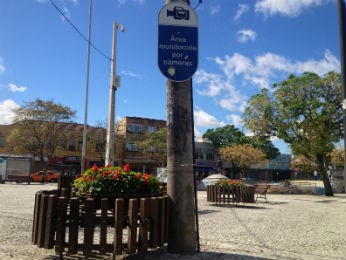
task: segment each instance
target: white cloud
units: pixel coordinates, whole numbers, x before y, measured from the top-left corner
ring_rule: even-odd
[[[195,75],[194,79],[196,83],[201,84],[206,83],[207,85],[206,89],[204,90],[197,90],[197,92],[201,95],[209,96],[211,97],[219,95],[221,91],[224,87],[222,83],[221,76],[217,74],[208,73],[203,70],[198,70]]]
[[[257,57],[253,60],[241,54],[237,53],[233,54],[233,56],[227,56],[223,59],[217,57],[213,60],[218,64],[223,71],[225,75],[229,80],[233,80],[237,76],[241,76],[244,83],[248,82],[262,88],[270,88],[270,86],[274,80],[281,80],[282,77],[286,77],[288,73],[299,74],[308,71],[316,73],[321,76],[330,71],[340,72],[340,64],[337,58],[328,50],[326,50],[322,59],[318,60],[310,59],[306,61],[293,61],[283,56],[272,53],[266,53]]]
[[[117,0],[119,6],[126,4],[129,0]],[[143,4],[147,1],[145,0],[132,0],[132,2],[134,2],[136,4]]]
[[[201,127],[210,128],[217,127],[221,127],[225,125],[225,123],[221,121],[221,122],[219,121],[213,116],[209,114],[200,108],[196,108],[194,111],[194,123],[196,127]]]
[[[197,127],[194,127],[194,136],[197,137],[202,137],[203,134],[201,132]]]
[[[63,10],[62,11],[67,18],[70,19],[71,19],[71,13],[69,9],[65,6],[63,6]],[[65,17],[61,16],[62,21],[65,21]]]
[[[239,53],[235,53],[231,56],[226,56],[223,58],[217,57],[212,60],[219,66],[223,73],[219,74],[214,73],[210,73],[204,70],[198,70],[194,77],[194,82],[196,86],[196,91],[199,95],[211,97],[223,109],[233,113],[225,118],[237,126],[241,126],[242,122],[240,116],[235,114],[243,112],[246,106],[248,98],[240,92],[242,86],[254,86],[270,89],[274,82],[279,82],[287,78],[288,74],[301,74],[307,71],[316,73],[321,76],[330,71],[340,72],[340,64],[337,58],[327,49],[321,59],[309,59],[305,61],[293,61],[283,56],[272,53],[266,53],[253,58],[247,57]],[[219,121],[213,116],[199,108],[194,111],[194,115],[196,127],[212,128],[222,126],[226,123]],[[233,85],[237,82],[237,88]]]
[[[239,30],[237,33],[237,38],[238,42],[244,43],[248,41],[254,41],[256,39],[257,35],[258,34],[254,31],[250,29],[242,29],[244,30]]]
[[[71,3],[75,6],[79,5],[78,4],[78,0],[70,0]]]
[[[258,0],[255,5],[255,12],[262,13],[267,17],[272,15],[279,14],[290,17],[294,17],[298,16],[302,13],[304,9],[310,8],[314,6],[318,6],[326,4],[333,0]]]
[[[340,63],[338,59],[328,50],[326,50],[324,54],[324,59],[320,60],[314,60],[310,59],[310,60],[303,62],[297,62],[296,64],[297,68],[297,72],[301,73],[307,71],[312,71],[320,75],[322,75],[326,73],[326,72],[333,71],[340,72]]]
[[[143,79],[143,76],[140,74],[135,73],[131,71],[129,71],[123,70],[122,73],[124,76],[128,76],[134,78]]]
[[[0,74],[1,74],[6,70],[4,65],[3,64],[3,60],[0,56]]]
[[[243,14],[249,11],[249,6],[245,4],[238,4],[238,8],[236,13],[234,17],[233,16],[233,20],[237,22]]]
[[[14,93],[17,92],[23,92],[27,90],[27,87],[25,86],[18,86],[12,83],[9,83],[9,87],[10,91]]]
[[[212,15],[212,16],[218,13],[219,13],[220,9],[221,11],[221,6],[219,5],[213,5],[215,6],[211,6],[209,9],[210,15]]]
[[[235,114],[230,114],[232,115],[227,116],[227,119],[231,121],[234,126],[238,127],[242,126],[243,123],[241,118],[240,116]]]
[[[13,123],[14,115],[15,117],[14,109],[20,108],[19,107],[13,100],[8,99],[1,102],[0,100],[0,124],[9,124]]]

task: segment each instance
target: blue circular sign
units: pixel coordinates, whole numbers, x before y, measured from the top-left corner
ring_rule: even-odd
[[[192,8],[184,2],[174,2],[164,6],[159,13],[158,47],[158,62],[159,68],[163,75],[167,78],[174,81],[184,81],[192,77],[195,72],[196,72],[198,63],[198,35],[197,16]]]

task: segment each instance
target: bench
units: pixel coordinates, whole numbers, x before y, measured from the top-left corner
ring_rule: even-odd
[[[267,195],[267,191],[270,186],[266,184],[256,184],[255,186],[255,190],[254,192],[256,196],[255,200],[256,202],[258,198],[262,198],[266,200],[267,202],[266,193]]]

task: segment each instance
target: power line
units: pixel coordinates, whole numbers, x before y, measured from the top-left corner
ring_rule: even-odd
[[[199,0],[198,4],[192,9],[196,10],[198,8],[201,3],[202,5],[202,0]]]
[[[53,0],[50,0],[50,2],[53,6],[66,20],[79,35],[87,42],[89,42],[88,40],[80,31],[71,21],[61,10],[55,3]],[[95,49],[98,53],[104,57],[109,61],[112,61],[112,59],[104,53],[93,44],[90,41],[90,46]]]

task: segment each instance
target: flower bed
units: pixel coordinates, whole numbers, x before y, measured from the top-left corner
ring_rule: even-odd
[[[73,254],[79,251],[83,251],[83,255],[87,257],[94,253],[101,254],[113,253],[113,256],[123,253],[124,236],[128,238],[126,244],[126,250],[128,254],[146,251],[150,248],[162,247],[167,241],[168,219],[168,196],[162,196],[161,185],[155,176],[132,172],[128,164],[123,167],[92,167],[74,181],[73,185],[75,190],[72,196],[63,196],[59,190],[53,192],[41,191],[36,194],[33,227],[32,240],[38,247],[53,248],[62,257],[64,253]],[[113,234],[113,244],[106,243],[110,229]],[[78,239],[83,237],[83,242],[79,244]],[[94,241],[95,236],[100,238],[98,242]]]
[[[254,197],[255,186],[249,186],[245,185],[242,181],[238,180],[221,180],[213,185],[208,185],[207,190],[207,201],[217,203],[255,203]]]
[[[81,177],[76,178],[73,184],[75,188],[75,195],[79,197],[109,198],[112,199],[120,197],[127,198],[136,197],[150,197],[163,195],[162,194],[160,183],[156,177],[152,175],[144,173],[144,174],[137,172],[131,171],[128,163],[123,168],[119,166],[111,167],[113,166],[100,167],[94,166],[83,173]]]

